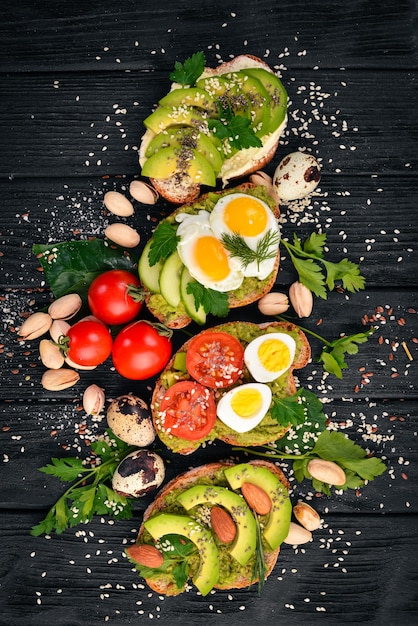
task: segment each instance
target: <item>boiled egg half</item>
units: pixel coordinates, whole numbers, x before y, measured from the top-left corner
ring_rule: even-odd
[[[289,369],[293,362],[296,350],[296,344],[294,339],[287,333],[267,333],[256,338],[249,343],[245,349],[244,354],[244,361],[251,375],[256,381],[264,383],[273,381],[279,377]]]
[[[248,383],[239,386],[232,389],[222,396],[217,405],[217,416],[223,423],[236,432],[241,433],[248,432],[257,426],[266,414],[269,409],[271,403],[272,395],[271,389],[266,385],[261,383]]]

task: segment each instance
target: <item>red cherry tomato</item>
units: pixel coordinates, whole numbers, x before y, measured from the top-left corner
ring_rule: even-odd
[[[171,332],[161,325],[150,323],[140,320],[130,324],[121,330],[114,340],[112,355],[114,365],[119,374],[126,378],[134,380],[144,380],[158,374],[165,366],[170,358],[172,351]]]
[[[191,381],[180,381],[171,386],[165,393],[161,401],[159,408],[159,412],[164,429],[176,436],[191,441],[196,441],[208,435],[214,426],[216,419],[216,405],[213,392],[197,382]]]
[[[141,310],[143,298],[143,294],[138,277],[126,270],[118,269],[106,271],[94,279],[89,288],[88,293],[88,302],[90,310],[97,318],[110,325],[116,325],[125,324],[135,319]]]
[[[87,320],[81,320],[76,323],[68,330],[66,335],[69,339],[69,348],[67,354],[70,360],[79,365],[88,366],[96,366],[103,362],[111,355],[113,340],[108,328],[101,321]]]
[[[231,385],[237,381],[242,372],[244,360],[244,349],[240,342],[234,337],[225,332],[209,331],[204,331],[193,338],[190,342],[186,356],[186,366],[187,370],[192,377],[203,385],[213,388],[223,388]]]

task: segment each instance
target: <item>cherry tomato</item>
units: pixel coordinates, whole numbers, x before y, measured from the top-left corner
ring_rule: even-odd
[[[112,355],[114,365],[119,374],[126,378],[134,380],[144,380],[158,374],[165,366],[170,358],[172,351],[171,332],[164,326],[140,320],[130,324],[121,330],[114,340]]]
[[[67,354],[70,360],[79,365],[88,366],[96,366],[103,362],[111,355],[113,340],[108,328],[101,321],[87,320],[81,320],[72,326],[67,332],[67,336],[69,340],[69,348]]]
[[[187,370],[192,377],[203,385],[213,388],[223,388],[232,385],[238,379],[242,372],[244,357],[244,349],[240,342],[234,337],[225,332],[211,331],[204,331],[193,338],[190,343],[186,356],[186,366]]]
[[[139,313],[142,307],[143,295],[138,277],[126,270],[118,269],[106,271],[94,279],[91,284],[88,291],[88,302],[90,310],[97,318],[110,325],[116,325],[125,324],[133,320]]]
[[[198,440],[209,434],[213,427],[216,420],[216,405],[213,392],[197,382],[191,381],[180,381],[171,386],[165,393],[160,403],[159,410],[164,428],[177,437],[192,441]]]

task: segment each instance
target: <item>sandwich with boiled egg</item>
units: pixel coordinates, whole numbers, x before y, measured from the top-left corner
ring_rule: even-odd
[[[305,366],[310,358],[310,346],[305,334],[299,327],[289,322],[272,322],[264,324],[234,321],[225,323],[202,331],[189,340],[176,352],[160,375],[154,389],[151,404],[152,418],[158,437],[172,451],[184,455],[191,454],[201,446],[218,439],[232,445],[243,446],[257,446],[271,443],[283,437],[291,426],[277,419],[277,407],[281,399],[294,395],[297,389],[293,371]]]
[[[280,257],[279,246],[280,241],[279,208],[264,186],[250,183],[244,183],[236,187],[205,194],[193,202],[183,205],[161,221],[143,249],[139,261],[139,276],[146,293],[145,301],[148,308],[156,318],[170,328],[183,328],[193,321],[201,325],[206,323],[208,315],[225,316],[231,308],[241,307],[256,301],[271,290],[277,275]]]

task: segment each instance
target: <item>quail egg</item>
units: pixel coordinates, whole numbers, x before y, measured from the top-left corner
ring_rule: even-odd
[[[250,342],[245,349],[244,354],[244,361],[251,375],[256,381],[264,383],[273,381],[279,377],[289,369],[293,362],[296,350],[296,344],[294,339],[289,335],[280,331],[279,333],[268,333],[259,336]]]
[[[275,171],[273,177],[273,188],[278,199],[286,202],[306,197],[315,190],[320,180],[320,167],[318,162],[314,156],[304,152],[297,151],[289,154],[280,162]]]
[[[107,411],[107,421],[109,426],[115,435],[125,442],[131,445],[142,447],[150,445],[155,440],[155,432],[149,407],[144,400],[132,394],[127,394],[118,397],[111,402]]]
[[[112,479],[112,488],[118,494],[126,497],[137,498],[141,497],[158,488],[162,483],[165,477],[165,467],[162,458],[154,452],[142,449],[128,454],[120,463],[116,469]]]

